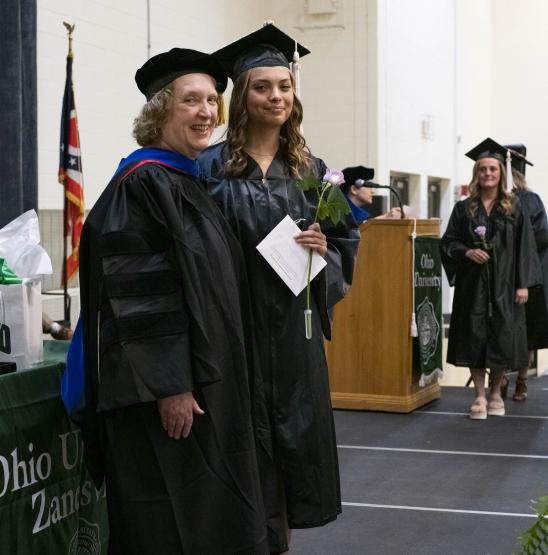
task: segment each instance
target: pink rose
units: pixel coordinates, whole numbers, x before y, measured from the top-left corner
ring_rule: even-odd
[[[478,226],[478,227],[474,229],[474,233],[479,236],[479,237],[484,238],[486,234],[486,227],[484,226]]]
[[[323,182],[329,183],[333,186],[339,187],[345,182],[343,173],[338,170],[333,170],[327,169],[327,170],[323,178]]]

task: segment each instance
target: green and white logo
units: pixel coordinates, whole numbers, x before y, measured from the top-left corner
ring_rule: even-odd
[[[426,366],[432,357],[436,354],[440,329],[440,325],[436,317],[434,306],[426,296],[418,306],[416,318],[419,340],[420,352],[421,358]]]
[[[73,536],[69,544],[68,555],[100,555],[101,551],[101,545],[99,535],[99,525],[95,523],[92,523],[83,518],[79,518],[79,525],[78,529]]]

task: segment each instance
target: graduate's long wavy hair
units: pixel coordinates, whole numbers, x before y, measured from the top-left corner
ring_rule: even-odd
[[[526,179],[524,174],[519,171],[512,168],[512,175],[514,186],[514,191],[518,192],[521,191],[528,191],[529,189],[527,185]]]
[[[507,215],[512,214],[514,195],[505,191],[506,177],[506,171],[503,163],[497,160],[500,170],[500,179],[497,188],[497,197],[493,208],[503,214]],[[470,199],[469,207],[468,208],[471,216],[476,216],[478,209],[481,199],[481,188],[479,185],[479,169],[480,159],[474,164],[472,179],[469,185]]]
[[[227,133],[227,143],[229,151],[229,157],[225,164],[225,171],[232,176],[238,176],[243,173],[247,165],[247,156],[244,149],[246,139],[249,117],[247,109],[247,98],[249,87],[251,70],[247,70],[237,77],[234,84],[229,107],[229,119]],[[300,177],[302,172],[310,167],[311,156],[305,140],[300,131],[300,127],[303,117],[303,105],[295,94],[293,76],[289,73],[294,94],[293,106],[289,119],[281,126],[280,135],[280,148],[286,162],[293,177]]]
[[[162,127],[166,123],[173,98],[173,81],[154,94],[154,95],[147,103],[143,105],[139,114],[134,120],[133,125],[133,137],[140,146],[146,147],[155,145],[160,140]],[[217,98],[218,110],[218,116],[216,126],[224,123],[224,102],[222,94],[219,93]]]

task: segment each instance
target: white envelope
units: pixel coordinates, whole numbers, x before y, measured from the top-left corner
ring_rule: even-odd
[[[256,248],[294,294],[296,296],[306,287],[309,256],[310,250],[298,244],[294,239],[301,231],[288,214],[259,244]],[[312,264],[310,277],[311,281],[328,263],[318,254],[314,252],[312,258]]]

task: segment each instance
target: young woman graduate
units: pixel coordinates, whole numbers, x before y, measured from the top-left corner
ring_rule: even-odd
[[[199,159],[211,194],[223,212],[243,247],[251,290],[255,331],[266,398],[269,420],[266,424],[272,435],[273,449],[270,454],[258,449],[259,466],[262,477],[271,552],[282,552],[288,549],[288,528],[305,528],[323,525],[335,519],[341,510],[338,463],[323,336],[330,338],[330,326],[327,310],[341,298],[350,284],[359,236],[355,223],[350,214],[338,226],[313,224],[316,199],[310,192],[302,192],[295,183],[299,177],[311,173],[321,179],[325,175],[326,165],[310,154],[299,130],[304,111],[296,95],[288,61],[296,49],[302,57],[309,52],[275,27],[270,24],[213,54],[225,65],[234,84],[230,105],[227,141],[210,148]],[[326,257],[328,267],[312,283],[313,332],[311,341],[306,339],[303,314],[306,304],[305,291],[296,297],[261,256],[256,247],[287,214],[302,226],[296,241]]]
[[[529,358],[531,359],[536,349],[548,348],[548,222],[546,212],[540,196],[529,189],[525,178],[526,164],[533,165],[526,157],[527,151],[525,145],[521,144],[504,145],[511,152],[512,158],[511,163],[514,192],[519,198],[524,216],[529,218],[533,231],[542,273],[542,284],[529,289],[529,299],[526,306],[527,340],[529,352]],[[527,382],[529,365],[514,369],[518,372],[515,389],[512,399],[516,401],[525,401],[527,397]],[[505,395],[508,381],[505,376],[503,383],[503,398]]]
[[[199,152],[206,147],[217,120],[219,96],[226,87],[226,73],[211,56],[191,50],[177,48],[149,59],[136,73],[136,83],[148,100],[134,124],[134,137],[142,147],[125,158],[86,220],[82,236],[80,273],[87,407],[77,417],[82,427],[88,465],[98,487],[105,474],[110,533],[109,554],[267,553],[265,521],[253,437],[244,332],[249,317],[245,312],[245,271],[239,245],[214,203],[197,181]]]
[[[442,260],[450,285],[455,287],[449,334],[447,361],[457,366],[469,366],[475,389],[475,398],[468,415],[473,419],[485,419],[489,415],[505,415],[505,409],[500,389],[505,369],[526,366],[528,358],[524,305],[528,300],[528,288],[539,282],[538,260],[529,218],[524,218],[519,201],[511,192],[505,190],[506,172],[503,163],[509,151],[491,139],[487,139],[466,154],[475,161],[469,197],[455,205],[440,245]],[[485,372],[487,367],[491,373],[491,387],[488,401],[485,390]]]

